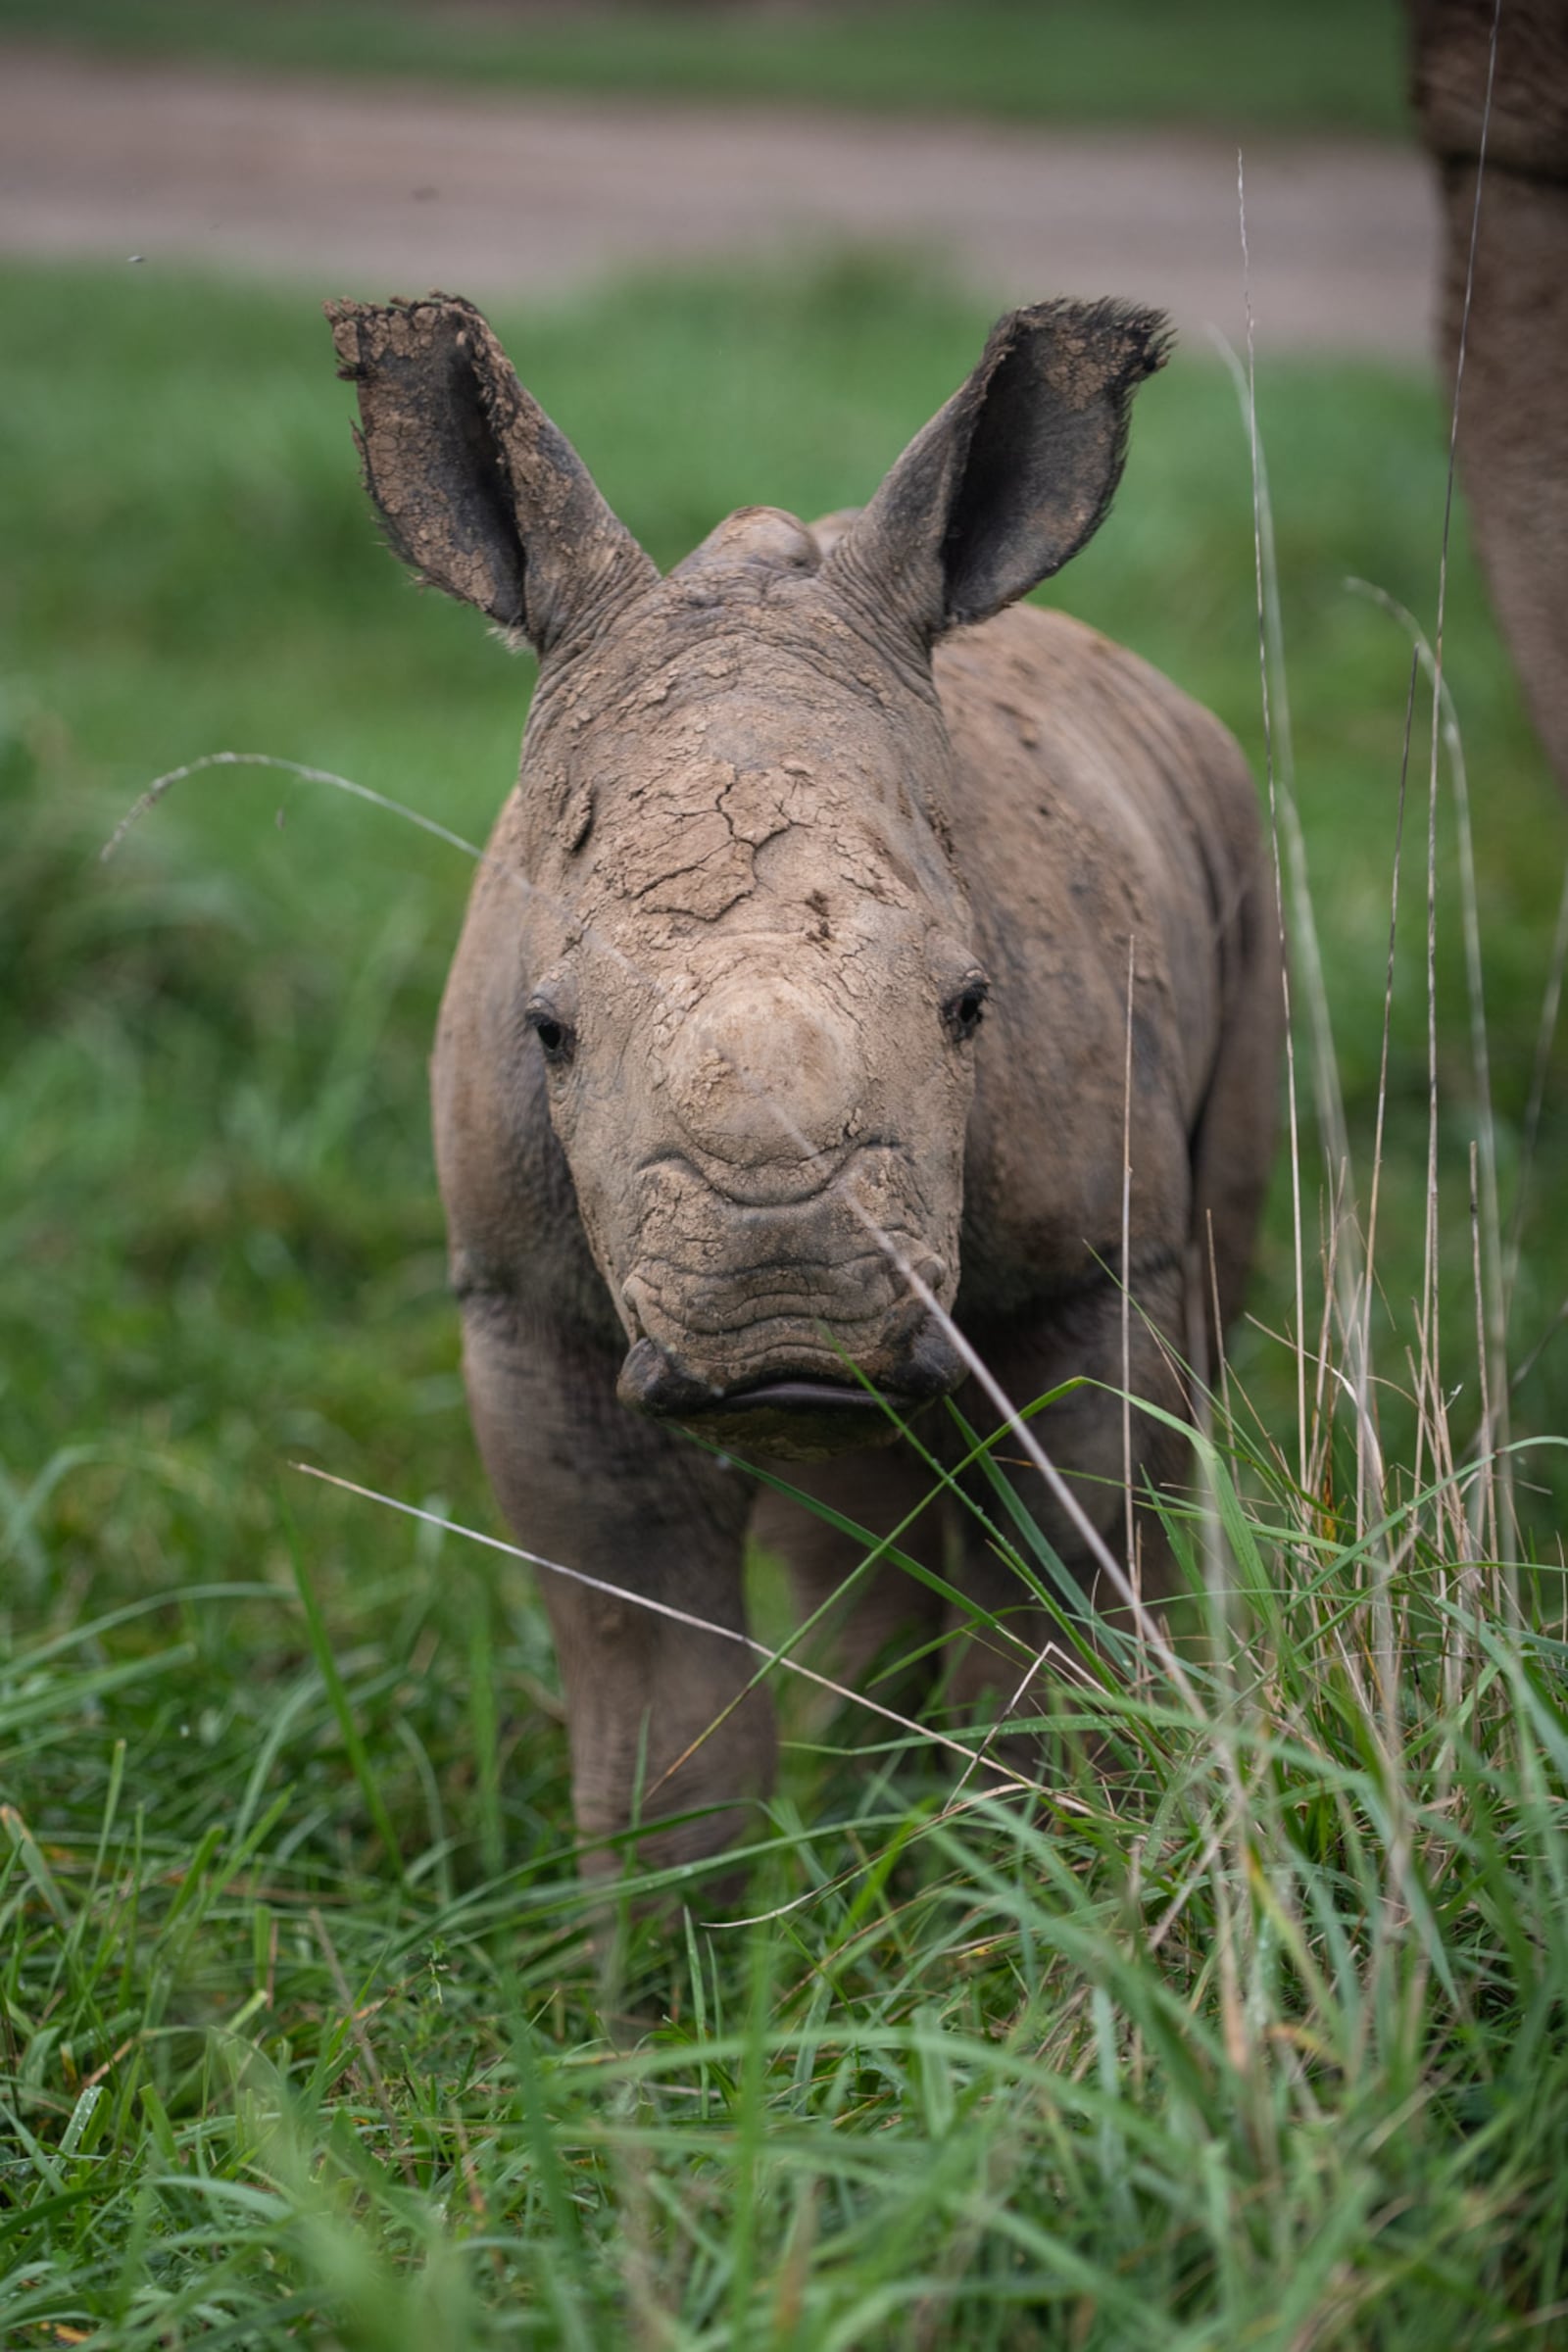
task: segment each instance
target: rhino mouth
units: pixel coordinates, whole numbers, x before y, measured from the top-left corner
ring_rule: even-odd
[[[617,1389],[622,1402],[657,1420],[681,1425],[710,1443],[744,1445],[795,1458],[810,1458],[893,1443],[900,1426],[956,1386],[960,1368],[943,1352],[923,1351],[899,1381],[861,1385],[847,1371],[842,1379],[788,1369],[758,1375],[730,1387],[711,1386],[683,1370],[646,1338],[633,1346],[623,1365]]]
[[[849,1386],[819,1379],[783,1377],[760,1382],[754,1386],[714,1398],[710,1408],[741,1413],[751,1409],[840,1409],[896,1410],[930,1400],[889,1391]]]

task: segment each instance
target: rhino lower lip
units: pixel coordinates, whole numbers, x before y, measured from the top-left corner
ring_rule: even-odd
[[[682,1408],[679,1418],[696,1419],[706,1412],[731,1414],[752,1408],[790,1409],[908,1410],[919,1400],[888,1392],[843,1386],[824,1381],[785,1379],[727,1395],[718,1395],[700,1406]]]
[[[770,1419],[782,1430],[794,1425],[859,1430],[859,1438],[845,1437],[840,1443],[875,1443],[886,1429],[889,1414],[905,1419],[958,1385],[962,1367],[945,1348],[916,1344],[889,1368],[894,1377],[865,1386],[825,1366],[819,1375],[810,1366],[780,1366],[775,1374],[758,1373],[727,1387],[683,1367],[646,1335],[631,1346],[616,1382],[620,1403],[658,1419],[712,1426],[753,1418],[760,1427]]]

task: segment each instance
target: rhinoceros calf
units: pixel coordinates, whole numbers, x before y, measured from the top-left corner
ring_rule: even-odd
[[[340,370],[358,386],[366,481],[393,547],[425,579],[473,604],[540,658],[518,778],[478,874],[443,1006],[433,1067],[435,1132],[473,1423],[499,1500],[527,1547],[732,1630],[743,1627],[742,1551],[757,1489],[716,1447],[795,1459],[800,1483],[856,1524],[887,1532],[930,1484],[865,1385],[904,1413],[958,1389],[965,1372],[945,1310],[1019,1402],[1080,1376],[1120,1388],[1125,1327],[1134,1395],[1180,1410],[1194,1296],[1228,1319],[1243,1288],[1273,1139],[1279,1011],[1277,934],[1248,768],[1229,734],[1145,663],[1063,614],[1010,607],[1094,534],[1121,472],[1132,391],[1163,360],[1163,320],[1112,304],[1049,303],[1003,318],[969,378],[903,454],[865,510],[813,528],[773,508],[742,508],[662,577],[466,302],[436,296],[391,307],[331,306]],[[729,1843],[770,1778],[775,1734],[765,1691],[730,1708],[753,1667],[741,1646],[547,1575],[544,1581],[565,1689],[578,1828],[591,1839],[624,1830],[644,1788],[642,1860],[687,1859]],[[1080,1385],[1036,1424],[1103,1537],[1125,1544],[1123,1410],[1115,1394]],[[902,1541],[1030,1641],[1038,1629],[974,1523],[934,1504]],[[814,1607],[862,1556],[831,1524],[770,1494],[761,1521]],[[899,1622],[941,1612],[924,1587],[884,1570],[846,1636],[864,1654]],[[1019,1679],[1017,1657],[970,1640],[950,1676],[957,1702]],[[1181,1475],[1181,1441],[1140,1415],[1134,1449],[1139,1489]],[[1087,1540],[1032,1478],[1028,1499],[1070,1569],[1093,1574]],[[1131,942],[1130,1244],[1123,1266],[1124,1075]]]

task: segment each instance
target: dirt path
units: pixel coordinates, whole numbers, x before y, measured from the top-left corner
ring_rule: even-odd
[[[770,109],[738,111],[564,98],[492,98],[392,82],[370,86],[12,52],[0,57],[0,252],[143,260],[289,276],[318,291],[416,292],[436,283],[486,297],[556,290],[659,261],[894,245],[946,261],[965,281],[1001,302],[1063,291],[1131,294],[1163,303],[1189,334],[1212,321],[1235,339],[1245,334],[1234,149],[1224,142],[1175,134],[1063,132],[966,122],[928,123]],[[1427,353],[1437,208],[1413,152],[1316,142],[1261,146],[1247,163],[1248,232],[1259,345],[1418,358]]]

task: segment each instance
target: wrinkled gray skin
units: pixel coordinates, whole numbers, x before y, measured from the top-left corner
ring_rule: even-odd
[[[1494,608],[1515,662],[1538,732],[1564,790],[1568,792],[1568,401],[1563,388],[1568,375],[1568,0],[1502,0],[1488,113],[1495,0],[1406,0],[1412,37],[1412,97],[1425,144],[1438,165],[1444,222],[1444,273],[1440,299],[1443,357],[1451,386],[1463,331],[1465,349],[1457,450],[1460,473]]]
[[[788,1461],[795,1478],[859,1524],[885,1534],[930,1485],[856,1374],[906,1412],[959,1388],[963,1368],[933,1297],[1021,1401],[1077,1375],[1121,1384],[1123,1145],[1129,941],[1135,946],[1128,1333],[1134,1393],[1180,1410],[1176,1364],[1212,1347],[1194,1299],[1236,1309],[1271,1152],[1279,1004],[1276,927],[1246,765],[1224,730],[1145,664],[1065,616],[1006,608],[1093,534],[1120,473],[1131,392],[1162,356],[1162,321],[1109,306],[1045,305],[1002,320],[975,372],[899,461],[867,510],[809,528],[774,509],[742,509],[665,578],[618,523],[469,305],[439,297],[390,309],[333,306],[336,350],[359,394],[367,481],[393,546],[427,579],[474,603],[541,659],[519,777],[478,875],[443,1007],[433,1072],[436,1140],[473,1422],[501,1504],[527,1548],[726,1628],[742,1629],[741,1554],[758,1489],[687,1436]],[[566,1697],[578,1828],[591,1839],[623,1831],[643,1786],[642,1821],[688,1815],[640,1838],[644,1862],[699,1856],[734,1839],[773,1770],[771,1699],[754,1692],[688,1757],[753,1671],[744,1648],[545,1575]],[[1112,1544],[1124,1541],[1122,1411],[1116,1397],[1081,1388],[1036,1425]],[[1031,1642],[1045,1638],[963,1513],[929,1508],[905,1544]],[[813,1607],[855,1567],[862,1547],[772,1494],[760,1517]],[[900,1625],[938,1627],[944,1605],[913,1580],[884,1570],[843,1631],[850,1671]],[[1020,1652],[967,1642],[950,1676],[958,1702],[1021,1680]],[[1139,1415],[1134,1476],[1166,1483],[1182,1474],[1180,1442]],[[1085,1541],[1031,1479],[1027,1497],[1071,1568],[1090,1576]],[[922,1430],[952,1455],[946,1414]],[[1145,1582],[1160,1576],[1152,1518]],[[963,1409],[994,1427],[971,1383]]]

